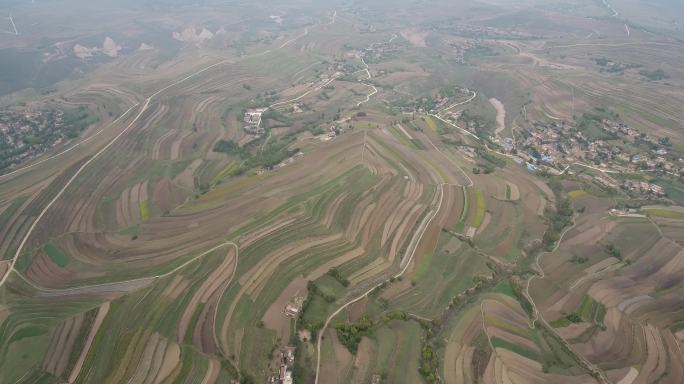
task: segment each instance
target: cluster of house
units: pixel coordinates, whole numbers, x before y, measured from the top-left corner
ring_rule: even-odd
[[[284,311],[285,315],[289,317],[294,318],[298,317],[303,305],[305,298],[301,296],[296,296],[285,306]]]
[[[651,194],[657,196],[665,196],[665,191],[661,186],[642,181],[626,180],[622,183],[621,187],[626,190],[642,194]]]
[[[299,151],[293,156],[287,158],[273,167],[275,169],[279,169],[291,164],[295,162],[297,158],[300,158],[304,156],[304,152]]]
[[[504,29],[495,27],[466,24],[462,24],[450,24],[447,28],[452,35],[478,39],[523,39],[538,38],[540,37],[525,32],[514,29]]]
[[[246,111],[243,118],[243,122],[245,123],[244,130],[250,134],[257,136],[261,136],[265,133],[265,129],[261,125],[261,121],[263,113],[265,112],[267,108],[258,108],[256,109],[250,109]]]
[[[637,130],[630,127],[622,122],[617,121],[608,119],[603,119],[602,124],[603,122],[603,129],[607,132],[612,133],[617,135],[621,135],[629,137],[635,139],[640,136],[640,132]]]
[[[662,147],[651,151],[640,150],[631,146],[626,148],[609,140],[589,139],[581,131],[562,122],[547,124],[535,124],[526,132],[527,136],[517,148],[512,141],[504,143],[504,150],[509,153],[514,152],[536,164],[542,163],[562,169],[575,162],[584,162],[605,169],[622,172],[635,172],[641,170],[648,170],[661,169],[677,177],[684,169],[684,159],[668,156],[668,151]],[[639,138],[655,143],[652,139],[643,136],[636,130],[623,123],[610,120],[603,120],[602,125],[604,130],[620,140],[629,139],[633,141]]]
[[[503,150],[507,153],[509,153],[513,151],[516,147],[515,141],[511,138],[507,137],[502,140],[498,138],[492,138],[493,141],[502,146]]]
[[[581,148],[580,143],[586,140],[581,132],[571,132],[566,129],[566,124],[562,123],[541,124],[535,123],[527,132],[527,137],[519,143],[519,147],[529,154],[530,160],[541,161],[551,164],[557,163],[559,159],[563,159],[569,162],[577,161],[581,158],[583,152]],[[513,151],[518,150],[519,155],[524,156],[517,147],[509,146],[509,151]]]
[[[37,156],[66,139],[67,135],[62,110],[42,110],[33,112],[21,111],[0,111],[0,168],[17,164],[29,158]]]
[[[400,108],[401,112],[405,114],[424,113],[434,114],[445,109],[449,109],[449,107],[457,103],[466,99],[472,95],[472,92],[466,88],[459,88],[454,91],[454,95],[446,95],[439,93],[433,96],[425,97],[416,100],[411,103]],[[453,122],[457,122],[461,114],[457,109],[456,111],[447,111],[445,117]]]
[[[449,45],[452,49],[452,54],[456,62],[460,64],[466,64],[466,59],[467,53],[472,49],[479,45],[475,40],[468,39],[464,39],[457,42],[450,42]]]
[[[473,147],[465,146],[458,146],[457,149],[466,159],[472,162],[474,162],[476,158],[476,152],[474,148]]]
[[[295,355],[296,347],[286,346],[276,352],[276,360],[278,363],[278,371],[277,375],[273,375],[270,377],[268,382],[271,384],[293,384],[293,378],[291,369],[294,364],[295,360]]]
[[[296,348],[291,346],[286,346],[276,351],[274,358],[274,373],[269,378],[268,383],[273,384],[293,384],[293,379],[292,368],[295,362],[295,354]],[[292,318],[297,318],[301,311],[306,297],[296,295],[293,297],[291,301],[287,303],[283,311],[286,316]]]
[[[399,50],[397,45],[392,43],[391,41],[386,41],[372,44],[359,53],[361,55],[369,62],[376,62],[381,61],[396,54]]]

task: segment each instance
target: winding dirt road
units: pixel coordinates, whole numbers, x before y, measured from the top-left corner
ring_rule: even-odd
[[[9,269],[0,280],[0,287],[6,282],[11,272],[15,271],[15,267],[16,263],[31,235],[40,221],[54,204],[74,182],[83,171],[113,145],[135,125],[143,114],[148,108],[152,100],[163,92],[171,88],[218,66],[233,62],[228,60],[225,60],[206,67],[189,75],[182,79],[170,84],[156,92],[147,98],[144,104],[136,116],[124,129],[82,165],[79,168],[65,184],[55,196],[43,209],[38,216],[33,222],[24,236],[14,255],[11,260]]]
[[[392,278],[396,279],[403,276],[408,268],[424,235],[432,221],[438,214],[442,206],[444,194],[444,187],[451,184],[442,183],[440,186],[440,198],[436,209],[426,216],[416,231],[408,247],[411,251],[408,253],[408,257],[403,259],[401,263],[404,267]],[[317,363],[316,367],[315,384],[318,384],[319,380],[321,360],[321,347],[323,335],[332,320],[345,309],[351,305],[365,298],[375,289],[386,283],[386,281],[377,284],[362,294],[344,304],[329,316],[326,320],[318,335],[316,346]]]

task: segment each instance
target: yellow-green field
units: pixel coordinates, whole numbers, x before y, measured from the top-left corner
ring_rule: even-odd
[[[483,191],[477,190],[475,194],[475,212],[472,223],[472,227],[479,227],[482,223],[484,218],[485,212],[485,200]]]
[[[679,220],[684,220],[684,212],[677,211],[664,208],[646,208],[641,211],[650,216],[660,217],[665,218]]]
[[[573,191],[568,192],[568,197],[572,198],[572,199],[584,196],[587,194],[587,191],[583,190],[571,190]]]

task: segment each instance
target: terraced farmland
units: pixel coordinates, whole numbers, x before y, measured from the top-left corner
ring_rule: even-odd
[[[684,218],[678,190],[682,177],[671,163],[683,149],[681,40],[665,19],[636,13],[629,2],[554,1],[483,4],[464,1],[339,3],[302,1],[246,2],[131,2],[93,4],[78,0],[9,4],[19,29],[0,35],[3,68],[15,75],[14,58],[37,54],[43,65],[26,89],[0,96],[0,107],[23,111],[88,109],[88,127],[10,166],[0,177],[0,383],[30,383],[464,383],[681,383],[684,376]],[[622,140],[613,139],[608,119],[573,136],[561,147],[534,129],[545,126],[571,132],[587,112],[600,110],[638,129]],[[629,144],[630,152],[618,160],[626,172],[610,171],[604,165]],[[535,153],[524,146],[538,141],[543,149]],[[658,72],[644,55],[662,60]],[[606,136],[605,143],[588,142],[590,135]],[[76,70],[67,77],[60,68],[71,64]],[[41,82],[47,72],[55,81]],[[637,150],[649,153],[641,162]]]

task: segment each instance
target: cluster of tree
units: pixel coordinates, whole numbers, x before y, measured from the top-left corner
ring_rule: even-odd
[[[573,263],[578,264],[583,264],[587,262],[588,262],[589,258],[587,257],[582,257],[575,255],[569,260]]]
[[[570,200],[567,198],[561,198],[557,197],[556,210],[548,215],[549,222],[549,226],[543,237],[543,244],[547,249],[552,247],[560,238],[560,235],[563,230],[572,223],[573,219],[574,213]]]
[[[396,280],[394,277],[392,277],[388,280],[383,281],[380,285],[376,286],[369,294],[369,296],[374,297],[378,295],[386,288]],[[402,279],[401,277],[397,278],[401,281]],[[406,250],[404,249],[403,248],[402,252]]]
[[[511,281],[510,284],[514,295],[516,299],[520,304],[524,311],[531,317],[534,313],[534,309],[527,297],[523,292],[523,288],[521,282],[517,281]]]
[[[611,256],[616,258],[620,260],[623,258],[620,250],[612,244],[607,244],[605,248],[606,253],[607,253]]]
[[[438,383],[440,380],[437,371],[439,367],[439,359],[433,348],[431,344],[427,343],[422,346],[421,351],[421,360],[419,370],[419,372],[426,382],[430,384],[434,383]]]
[[[473,166],[472,172],[475,174],[482,174],[480,173],[489,174],[493,172],[494,172],[495,168],[490,165],[485,165],[480,165],[484,168],[474,167]]]
[[[578,314],[574,312],[565,316],[566,319],[572,323],[580,323],[584,321],[579,314]]]
[[[63,117],[64,125],[66,129],[66,136],[70,138],[76,138],[85,129],[91,125],[99,121],[99,117],[93,114],[84,106],[80,106],[77,110],[65,111]]]
[[[270,104],[276,101],[280,98],[277,91],[273,90],[271,91],[267,91],[263,93],[263,95],[260,94],[255,98],[259,101],[263,99],[263,100],[266,104]]]
[[[247,163],[251,167],[261,167],[271,169],[276,165],[280,163],[284,160],[295,155],[300,150],[297,148],[291,149],[287,149],[286,144],[278,142],[267,146],[257,155],[250,158]]]
[[[607,58],[603,57],[601,58],[595,58],[593,59],[596,64],[600,66],[607,66],[608,64],[609,63],[613,61]]]
[[[603,119],[612,120],[618,120],[619,115],[603,108],[596,108],[591,112],[586,112],[576,119],[576,125],[579,131],[580,131],[586,136],[590,138],[603,139],[610,139],[614,140],[618,138],[617,134],[610,132],[603,131]],[[589,143],[583,141],[581,144],[585,145]]]
[[[308,282],[307,288],[309,293],[309,297],[312,297],[312,295],[317,295],[321,297],[327,302],[331,303],[335,301],[336,299],[335,295],[328,294],[322,291],[315,282],[311,281]]]
[[[239,382],[241,384],[256,384],[257,382],[250,374],[245,371],[242,371],[241,374]]]
[[[386,323],[393,320],[407,321],[409,318],[407,313],[403,311],[393,311],[386,313],[383,317],[383,323]]]
[[[658,140],[659,144],[667,147],[671,147],[672,145],[671,141],[669,137],[663,137]]]
[[[339,282],[342,286],[346,287],[350,284],[349,280],[344,277],[341,273],[338,268],[331,268],[327,273],[328,275],[332,277]]]
[[[457,85],[449,85],[449,86],[442,88],[439,93],[440,93],[441,97],[446,98],[452,98],[466,94],[466,90],[463,88]]]
[[[479,156],[488,162],[494,165],[494,166],[502,168],[506,166],[506,161],[498,156],[495,155],[479,147],[476,151]]]
[[[668,78],[666,74],[662,69],[650,70],[642,69],[644,70],[639,71],[639,74],[644,77],[651,81],[657,81],[662,80]]]
[[[240,378],[239,384],[249,384],[255,382],[254,378],[248,373],[244,370],[238,371],[234,363],[235,361],[235,355],[230,354],[229,359],[220,359],[221,370],[226,371],[229,377],[237,379],[239,376]]]
[[[218,152],[225,153],[231,155],[237,155],[243,158],[247,157],[248,155],[247,151],[232,140],[226,140],[220,139],[214,146],[213,151]]]
[[[399,106],[416,110],[430,111],[435,109],[437,105],[436,100],[432,97],[422,97],[424,98],[419,98],[409,101],[404,104]]]
[[[472,59],[480,57],[485,57],[496,56],[499,54],[495,50],[488,46],[484,45],[478,45],[469,48],[465,50],[464,57],[464,61],[468,61]]]
[[[380,319],[375,321],[365,316],[355,323],[340,323],[335,326],[338,334],[338,338],[342,344],[346,346],[351,353],[356,353],[359,344],[364,336],[370,336],[373,334],[374,330],[394,320],[401,321],[408,321],[409,317],[407,313],[403,311],[391,311],[383,314]],[[383,307],[382,302],[380,307]]]
[[[614,73],[621,74],[627,69],[638,68],[642,66],[638,64],[631,64],[615,62],[613,60],[603,57],[601,58],[595,58],[594,61],[596,64],[602,67],[601,71],[603,72],[604,70],[609,73]]]
[[[307,350],[300,340],[298,335],[296,333],[291,336],[289,344],[295,348],[295,357],[294,364],[292,368],[293,383],[311,383],[314,379],[313,372],[308,367],[314,366],[310,356],[306,351]]]
[[[308,292],[307,297],[302,304],[298,319],[298,326],[302,329],[306,329],[310,331],[313,338],[315,338],[318,332],[323,326],[323,321],[315,321],[311,322],[306,320],[306,314],[312,301],[316,296],[320,296],[327,302],[333,302],[336,298],[333,296],[322,292],[315,282],[309,281],[307,288]]]
[[[480,173],[488,174],[492,173],[498,168],[502,168],[506,166],[506,161],[499,157],[490,153],[482,148],[476,148],[476,152],[479,157],[481,161],[477,163],[477,167],[474,167],[471,171],[475,174],[482,174]]]
[[[261,115],[261,124],[264,129],[268,131],[269,129],[282,127],[286,127],[291,126],[292,120],[287,116],[273,109],[269,109]]]
[[[468,109],[465,109],[458,118],[458,122],[462,123],[468,128],[473,128],[477,132],[478,136],[483,137],[487,137],[486,131],[492,126],[492,122],[483,116],[473,112]]]
[[[339,340],[351,353],[356,353],[359,344],[364,336],[372,334],[373,328],[373,322],[365,316],[354,323],[340,323],[335,326]]]
[[[287,147],[291,139],[271,143],[260,149],[256,155],[252,155],[248,149],[240,146],[232,140],[219,140],[214,146],[213,151],[239,156],[244,161],[242,171],[246,169],[263,167],[262,168],[272,169],[276,165],[299,152],[299,148],[288,149]]]

